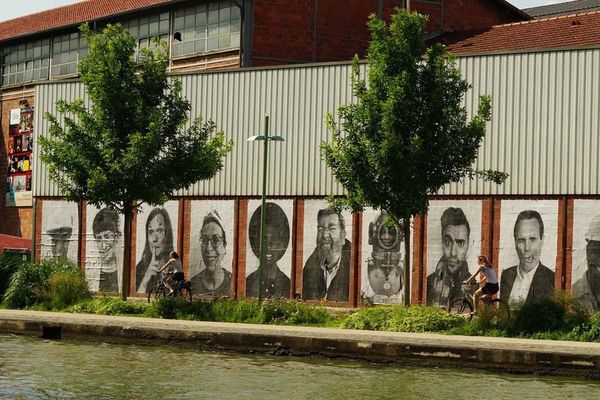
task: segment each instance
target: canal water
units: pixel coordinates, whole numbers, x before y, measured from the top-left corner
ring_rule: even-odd
[[[445,399],[600,399],[600,383],[572,378],[500,374],[485,371],[442,368],[420,368],[374,365],[366,363],[303,357],[275,357],[204,352],[188,348],[149,345],[113,344],[72,340],[50,341],[32,337],[0,334],[0,399],[201,399]]]

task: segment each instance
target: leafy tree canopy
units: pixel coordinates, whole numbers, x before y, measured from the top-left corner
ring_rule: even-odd
[[[424,41],[425,15],[397,10],[389,24],[373,16],[368,23],[373,36],[368,51],[367,80],[361,79],[358,60],[354,59],[352,85],[357,103],[338,107],[338,123],[330,114],[327,125],[334,133],[331,143],[322,143],[322,156],[346,191],[346,197],[335,200],[338,206],[360,211],[368,206],[386,210],[395,222],[428,211],[428,196],[435,193],[445,184],[476,176],[501,184],[508,175],[495,171],[475,171],[473,166],[491,114],[491,99],[486,96],[481,97],[477,114],[469,121],[462,100],[470,85],[462,78],[453,58],[442,45],[427,47]]]
[[[42,160],[48,165],[50,177],[70,201],[86,200],[93,205],[103,204],[128,214],[143,202],[153,205],[164,203],[173,191],[185,188],[198,181],[211,178],[223,167],[223,158],[231,149],[232,145],[211,121],[203,121],[200,117],[189,124],[190,103],[182,96],[181,81],[167,77],[168,56],[166,44],[155,41],[153,49],[141,49],[137,63],[134,56],[135,40],[119,24],[107,26],[101,33],[94,32],[85,24],[81,28],[90,51],[79,64],[80,76],[90,100],[88,107],[81,98],[70,103],[63,101],[56,102],[60,117],[47,113],[45,117],[49,122],[49,136],[40,138]]]

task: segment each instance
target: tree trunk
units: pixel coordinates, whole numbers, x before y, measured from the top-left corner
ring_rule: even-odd
[[[402,227],[404,239],[404,254],[405,254],[403,262],[403,275],[404,305],[408,307],[411,302],[410,273],[411,275],[410,266],[410,247],[410,227],[411,219],[405,217],[403,220]]]
[[[132,226],[132,217],[133,213],[131,209],[131,203],[128,203],[124,214],[124,254],[121,274],[122,278],[121,283],[121,295],[123,300],[126,300],[129,295],[130,282],[131,256]]]

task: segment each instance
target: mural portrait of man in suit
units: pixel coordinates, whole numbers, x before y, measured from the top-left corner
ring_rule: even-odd
[[[540,261],[540,256],[544,241],[544,223],[540,214],[534,210],[526,210],[519,213],[516,220],[513,233],[516,252],[519,260],[519,264],[506,269],[501,273],[500,296],[502,300],[510,302],[519,302],[536,300],[551,296],[555,286],[555,273]]]

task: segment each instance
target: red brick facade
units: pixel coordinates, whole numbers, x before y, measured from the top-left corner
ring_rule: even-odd
[[[0,145],[0,233],[20,237],[31,239],[33,232],[33,213],[31,207],[6,207],[6,193],[7,189],[6,185],[7,167],[7,145],[9,137],[10,110],[20,108],[20,102],[25,99],[32,108],[35,104],[32,88],[20,88],[12,91],[5,91],[1,93],[0,102],[1,109],[0,116],[1,125],[0,125],[2,141]]]
[[[356,54],[364,57],[370,37],[367,27],[369,15],[378,13],[379,0],[346,0],[342,6],[338,0],[264,0],[255,2],[254,9],[254,25],[252,55],[254,66],[290,63],[337,61],[350,60]],[[525,17],[493,0],[457,0],[438,2],[412,0],[410,9],[429,16],[427,32],[432,34],[438,32],[480,31],[498,24],[522,21]],[[382,0],[382,16],[389,17],[395,8],[403,8],[404,0]]]

